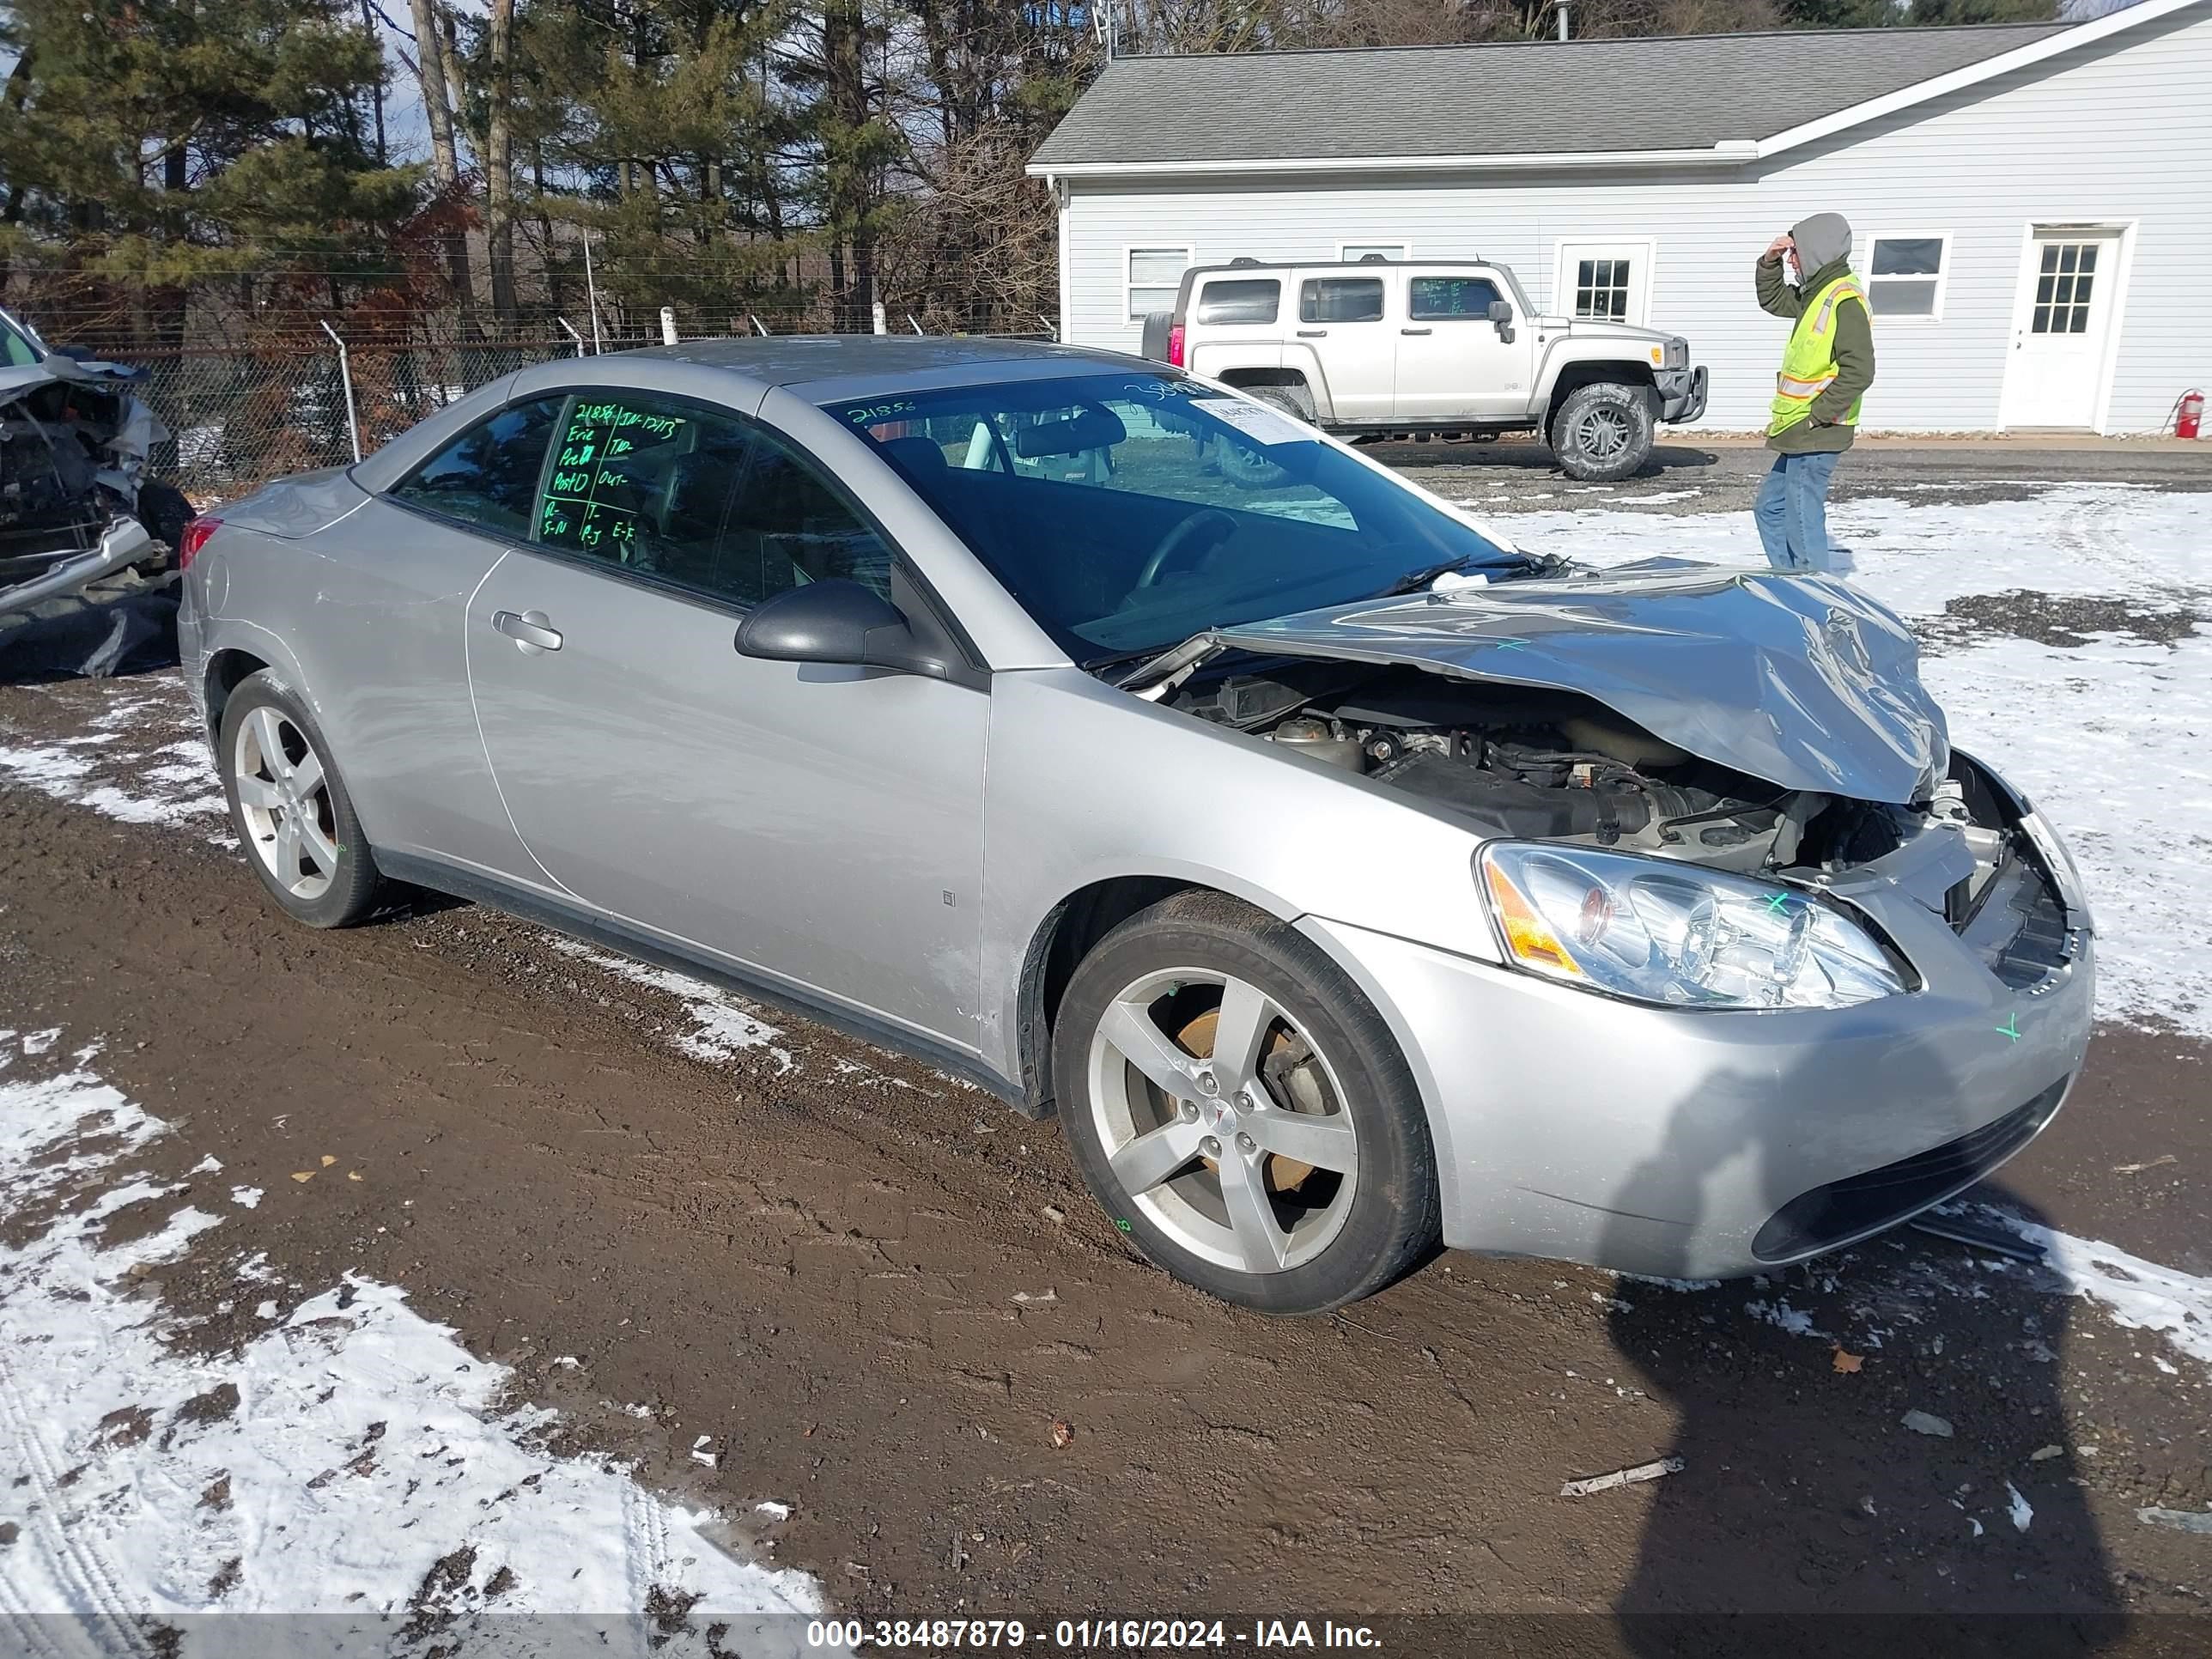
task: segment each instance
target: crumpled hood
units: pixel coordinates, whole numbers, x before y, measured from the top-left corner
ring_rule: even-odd
[[[1835,579],[1650,559],[1586,577],[1514,580],[1335,606],[1220,630],[1214,638],[1253,652],[1413,665],[1473,679],[1582,692],[1688,752],[1784,787],[1897,805],[1926,799],[1949,765],[1946,720],[1918,679],[1917,644],[1899,617],[1869,596]]]

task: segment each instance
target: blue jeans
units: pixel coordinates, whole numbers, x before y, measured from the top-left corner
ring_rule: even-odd
[[[1756,496],[1753,508],[1759,533],[1771,567],[1783,571],[1826,571],[1832,567],[1826,522],[1826,501],[1831,480],[1839,458],[1838,452],[1778,455]]]

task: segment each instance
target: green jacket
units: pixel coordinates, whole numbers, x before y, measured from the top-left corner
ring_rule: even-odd
[[[1875,362],[1870,321],[1865,305],[1846,301],[1836,307],[1834,352],[1838,379],[1812,403],[1809,418],[1768,439],[1768,447],[1783,453],[1840,453],[1852,446],[1856,428],[1838,422],[1875,381]],[[1754,270],[1759,304],[1769,313],[1794,320],[1802,313],[1804,295],[1818,294],[1828,283],[1849,272],[1849,260],[1838,260],[1808,275],[1800,287],[1786,282],[1782,255],[1759,258]]]

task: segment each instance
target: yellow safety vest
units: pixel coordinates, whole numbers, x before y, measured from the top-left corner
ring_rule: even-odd
[[[1807,301],[1792,331],[1778,378],[1768,435],[1774,436],[1808,419],[1813,401],[1834,381],[1839,373],[1834,354],[1833,313],[1844,299],[1866,303],[1864,293],[1849,273],[1834,279]],[[1843,424],[1856,424],[1863,398],[1843,417]]]

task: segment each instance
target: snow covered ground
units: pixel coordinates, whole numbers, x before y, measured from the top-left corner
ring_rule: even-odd
[[[684,1654],[710,1625],[745,1655],[797,1653],[822,1597],[811,1577],[750,1562],[720,1516],[672,1504],[640,1488],[620,1467],[542,1450],[551,1414],[504,1401],[505,1368],[474,1358],[392,1288],[355,1277],[280,1316],[259,1260],[235,1262],[237,1304],[256,1306],[267,1328],[232,1353],[198,1358],[152,1296],[149,1279],[223,1249],[223,1212],[260,1197],[222,1179],[219,1162],[203,1158],[191,1182],[163,1187],[134,1167],[149,1146],[177,1132],[100,1080],[91,1047],[69,1060],[49,1051],[54,1033],[0,1033],[0,1648],[14,1653],[228,1659],[238,1653],[412,1654],[463,1640],[470,1654]],[[143,1204],[167,1218],[124,1243],[105,1237],[118,1212]],[[313,1621],[240,1619],[255,1614],[322,1615]]]

